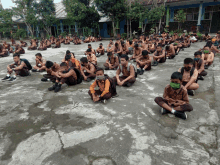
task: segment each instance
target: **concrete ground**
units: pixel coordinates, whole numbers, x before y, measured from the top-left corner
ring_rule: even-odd
[[[195,51],[204,46],[205,42],[199,42],[180,52],[174,60],[169,60],[165,63],[152,68],[152,70],[139,77],[133,86],[129,88],[121,87],[117,87],[119,97],[111,99],[106,105],[93,103],[88,94],[88,90],[91,83],[83,82],[82,84],[71,87],[64,85],[59,93],[50,92],[46,89],[51,86],[51,82],[44,83],[40,81],[43,73],[31,73],[31,76],[24,78],[19,77],[15,82],[0,82],[0,164],[3,165],[198,165],[215,165],[220,164],[220,129],[219,125],[220,105],[220,71],[219,56],[216,56],[214,64],[208,69],[208,75],[204,81],[199,81],[200,88],[196,91],[196,95],[190,98],[190,102],[193,106],[194,110],[188,114],[188,118],[186,121],[176,118],[172,114],[161,116],[160,109],[154,102],[154,98],[158,96],[162,96],[164,88],[169,82],[171,74],[183,65],[184,58],[189,57],[193,57]],[[60,62],[63,57],[66,50],[68,49],[75,53],[78,60],[83,56],[84,52],[87,48],[87,44],[75,45],[72,44],[67,46],[62,45],[61,49],[51,49],[41,52],[45,59]],[[11,56],[0,59],[0,77],[3,78],[6,73],[6,66],[12,62],[12,54]],[[26,58],[34,65],[35,54],[39,51],[26,51],[26,54],[21,57]],[[98,65],[102,66],[106,59],[106,55],[98,58]],[[114,76],[116,71],[107,71],[108,76]],[[93,48],[97,48],[100,42],[92,43]],[[102,41],[103,45],[107,47],[108,41]]]

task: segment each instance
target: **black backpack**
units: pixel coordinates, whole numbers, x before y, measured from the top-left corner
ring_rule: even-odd
[[[109,91],[112,95],[113,96],[117,95],[116,88],[116,83],[113,78],[111,78],[107,75],[105,75],[107,81],[107,79],[108,79],[110,83],[110,86]],[[98,84],[98,83],[97,82],[97,84]]]
[[[190,77],[193,75],[195,68],[193,66],[190,72]],[[184,67],[182,67],[181,69],[181,73],[183,76],[184,71]]]
[[[82,83],[83,79],[83,77],[81,73],[78,69],[74,68],[73,70],[76,72],[77,78],[77,84],[78,84]]]
[[[31,65],[27,59],[19,59],[25,63],[28,69],[28,70],[32,70],[32,66]]]

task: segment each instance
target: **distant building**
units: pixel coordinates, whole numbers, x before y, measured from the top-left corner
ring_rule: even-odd
[[[178,22],[174,18],[174,17],[178,10],[183,9],[186,13],[186,22],[182,24],[182,29],[189,31],[194,31],[198,29],[202,32],[206,32],[215,33],[220,30],[220,2],[215,1],[211,0],[202,0],[204,1],[198,0],[157,0],[158,5],[165,4],[166,10],[164,17],[162,18],[161,29],[162,31],[164,27],[168,27],[170,31],[176,30],[178,26]],[[60,20],[51,27],[52,34],[55,35],[60,34],[63,32],[67,32],[72,34],[77,33],[83,34],[83,29],[77,29],[76,23],[72,22],[71,24],[66,21],[67,15],[65,8],[62,2],[58,3],[55,3],[56,13],[56,17]],[[99,33],[102,37],[107,38],[113,37],[112,24],[111,20],[105,17],[102,17],[99,22],[99,31],[92,30],[93,34],[97,34]],[[120,22],[118,26],[119,26],[118,33],[122,34],[123,33],[127,33],[127,22],[124,18],[124,20]],[[29,33],[27,28],[21,19],[13,16],[13,21],[17,24],[18,28],[23,28],[27,29],[28,34]],[[137,33],[139,24],[138,21],[132,21],[131,28],[132,26],[132,32],[136,31]],[[37,25],[35,33],[36,36],[40,36],[45,35],[44,29],[40,29]],[[152,4],[152,0],[143,0],[146,7],[150,7]],[[147,32],[150,30],[151,24],[148,24],[146,19],[147,26],[145,31]],[[156,22],[158,27],[159,20]]]

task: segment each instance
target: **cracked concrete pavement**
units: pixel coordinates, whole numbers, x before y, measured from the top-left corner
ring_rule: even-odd
[[[208,76],[206,76],[204,81],[199,81],[200,87],[196,92],[195,96],[190,98],[190,102],[193,106],[194,110],[188,114],[188,118],[186,121],[176,118],[172,114],[161,116],[160,109],[155,103],[153,99],[157,96],[162,96],[165,87],[169,82],[171,74],[183,65],[183,59],[187,57],[192,57],[195,51],[204,46],[205,42],[199,42],[180,52],[174,60],[169,60],[165,63],[152,68],[152,70],[139,77],[133,86],[129,88],[117,87],[119,97],[111,99],[106,105],[93,103],[88,94],[88,90],[91,83],[84,82],[74,87],[63,86],[62,91],[56,94],[47,90],[52,84],[51,82],[44,83],[40,81],[43,73],[32,73],[30,77],[20,78],[14,82],[0,82],[0,165],[7,165],[123,165],[215,165],[220,164],[220,129],[219,125],[220,105],[220,71],[219,56],[216,56],[214,63],[208,70]],[[82,58],[88,44],[76,45],[70,45],[64,45],[59,49],[51,49],[41,52],[45,59],[59,62],[64,56],[65,51],[68,49],[75,53],[77,59]],[[0,59],[0,77],[4,77],[6,73],[6,66],[12,62],[12,54],[11,56]],[[26,58],[34,65],[34,55],[39,51],[26,51],[22,58]],[[102,66],[106,59],[106,55],[98,58],[98,65]],[[114,76],[116,71],[105,71],[110,76]],[[97,48],[100,42],[91,43],[93,48]],[[105,48],[109,41],[102,41]]]

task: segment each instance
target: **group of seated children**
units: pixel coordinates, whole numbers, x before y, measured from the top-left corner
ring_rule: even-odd
[[[125,42],[119,39],[114,43],[111,39],[107,49],[107,59],[104,65],[105,69],[99,68],[95,53],[102,54],[105,52],[102,43],[95,52],[90,43],[85,53],[86,57],[82,57],[79,62],[76,58],[74,54],[67,50],[65,56],[60,65],[58,63],[44,60],[39,52],[36,55],[36,65],[32,68],[28,60],[20,59],[20,55],[17,53],[13,54],[14,63],[7,67],[8,72],[6,77],[2,80],[7,80],[11,81],[15,80],[17,75],[24,76],[30,75],[29,71],[32,69],[32,72],[39,72],[46,71],[41,81],[51,81],[54,83],[52,87],[48,88],[49,91],[59,92],[63,84],[67,84],[69,86],[80,84],[83,80],[89,82],[94,79],[94,81],[90,87],[89,94],[94,102],[101,102],[106,103],[109,98],[118,96],[116,90],[116,85],[128,87],[132,86],[135,82],[138,75],[142,75],[146,71],[151,70],[151,65],[156,66],[160,63],[166,62],[166,59],[173,59],[182,49],[191,45],[184,44],[187,37],[183,36],[179,38],[174,39],[166,34],[162,34],[164,42],[157,38],[159,36],[149,37],[140,36],[139,40],[135,38],[133,41]],[[207,73],[205,70],[213,63],[214,57],[212,42],[208,41],[204,48],[194,53],[194,59],[190,58],[185,58],[183,67],[179,68],[178,72],[174,72],[171,76],[171,82],[165,88],[163,97],[156,97],[155,102],[162,107],[161,114],[171,113],[178,117],[185,119],[187,118],[185,111],[192,111],[193,109],[189,102],[188,95],[194,95],[194,91],[199,88],[198,80],[203,80]],[[104,72],[104,70],[116,70],[116,76],[112,78],[108,77]],[[136,62],[136,66],[128,61],[132,60]],[[165,46],[163,43],[169,42],[169,45]],[[129,59],[129,53],[133,54]],[[100,90],[94,90],[98,86]],[[164,45],[166,49],[162,49]],[[149,53],[153,53],[152,57]]]

